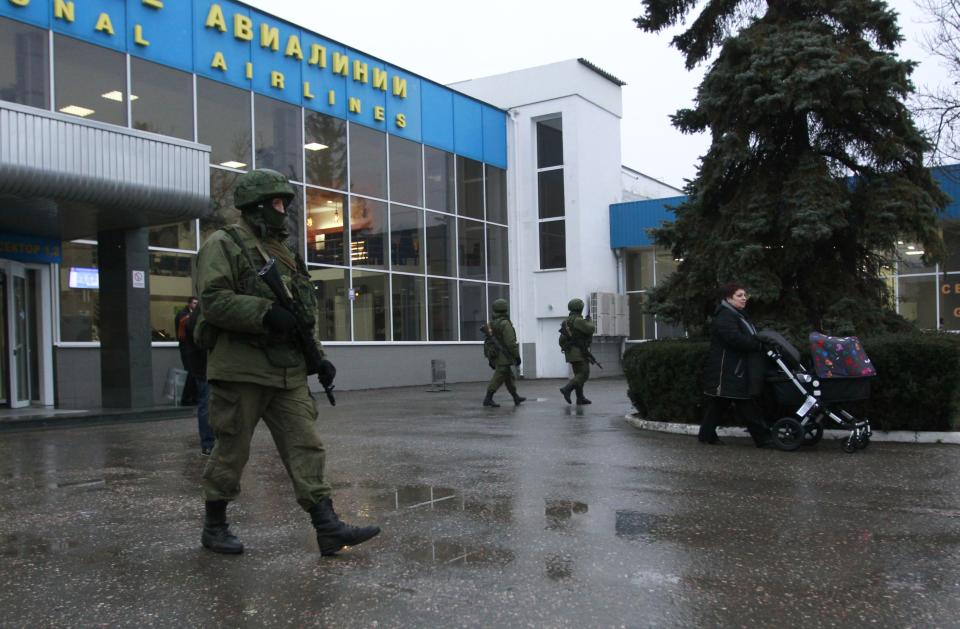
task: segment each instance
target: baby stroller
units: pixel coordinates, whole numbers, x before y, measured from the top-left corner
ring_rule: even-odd
[[[825,420],[829,419],[851,433],[841,442],[844,452],[851,453],[868,446],[872,432],[868,419],[859,419],[843,407],[845,403],[869,400],[871,379],[876,375],[876,371],[856,337],[829,337],[813,331],[809,337],[815,372],[811,375],[802,364],[798,350],[780,334],[765,329],[758,334],[771,365],[766,378],[766,385],[779,407],[796,408],[792,416],[784,416],[774,422],[771,428],[773,442],[780,450],[793,451],[804,445],[814,445],[822,439]]]

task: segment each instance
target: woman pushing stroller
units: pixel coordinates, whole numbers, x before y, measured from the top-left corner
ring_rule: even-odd
[[[746,317],[744,313],[748,297],[745,287],[738,283],[728,283],[722,287],[720,300],[711,321],[711,344],[704,370],[704,393],[708,398],[698,437],[701,443],[717,445],[722,444],[717,435],[716,429],[728,407],[732,404],[739,419],[744,422],[757,447],[763,447],[771,444],[771,433],[765,422],[756,398],[761,395],[764,384],[765,368],[761,342],[754,327]]]

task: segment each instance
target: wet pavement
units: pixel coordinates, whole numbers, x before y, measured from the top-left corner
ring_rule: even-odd
[[[318,425],[328,450],[328,475],[335,485],[334,503],[343,520],[357,524],[377,522],[385,529],[377,539],[332,558],[320,558],[308,516],[298,508],[265,426],[258,430],[240,498],[229,510],[232,527],[247,547],[243,556],[218,556],[200,548],[201,466],[194,421],[178,420],[0,434],[0,627],[95,626],[579,627],[584,626],[944,627],[960,625],[960,473],[957,446],[876,443],[860,453],[845,454],[832,442],[793,454],[753,447],[747,439],[731,439],[722,447],[698,445],[694,437],[639,431],[623,419],[630,410],[622,378],[590,382],[592,405],[578,409],[563,404],[554,381],[520,382],[527,404],[482,409],[483,385],[456,384],[449,393],[427,393],[424,388],[342,392],[335,410],[325,406]]]

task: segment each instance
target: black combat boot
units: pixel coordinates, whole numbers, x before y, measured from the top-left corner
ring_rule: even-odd
[[[483,406],[488,407],[499,407],[500,405],[493,401],[493,393],[489,392],[488,391],[483,401]]]
[[[509,387],[508,391],[512,397],[513,401],[515,405],[519,405],[527,399],[519,395],[515,387]]]
[[[583,395],[583,386],[579,386],[575,388],[576,394],[576,405],[588,405],[593,403]]]
[[[243,552],[243,545],[230,531],[226,516],[227,501],[222,500],[205,502],[205,516],[201,541],[202,546],[214,552],[228,554],[239,554]]]
[[[572,385],[568,383],[568,384],[560,388],[560,392],[562,393],[563,397],[568,404],[572,404],[572,401],[570,397],[570,394],[573,389]]]
[[[316,530],[318,543],[321,555],[328,556],[333,555],[346,546],[354,546],[369,540],[380,533],[380,528],[376,526],[357,527],[346,524],[340,521],[332,506],[332,500],[328,497],[324,497],[310,509],[311,520]]]

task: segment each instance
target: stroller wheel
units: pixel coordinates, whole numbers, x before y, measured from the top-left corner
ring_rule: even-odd
[[[842,441],[842,447],[843,451],[847,453],[851,453],[855,452],[858,448],[858,444],[859,440],[854,434],[852,434]]]
[[[865,433],[858,438],[857,442],[857,446],[859,449],[863,449],[867,447],[870,443],[870,438],[869,434]]]
[[[804,428],[799,421],[790,417],[784,417],[775,422],[771,430],[771,436],[773,441],[777,448],[786,451],[793,451],[799,448],[804,439]]]
[[[802,445],[807,446],[811,446],[817,444],[822,439],[824,432],[824,427],[818,422],[812,421],[804,426],[804,432]]]

